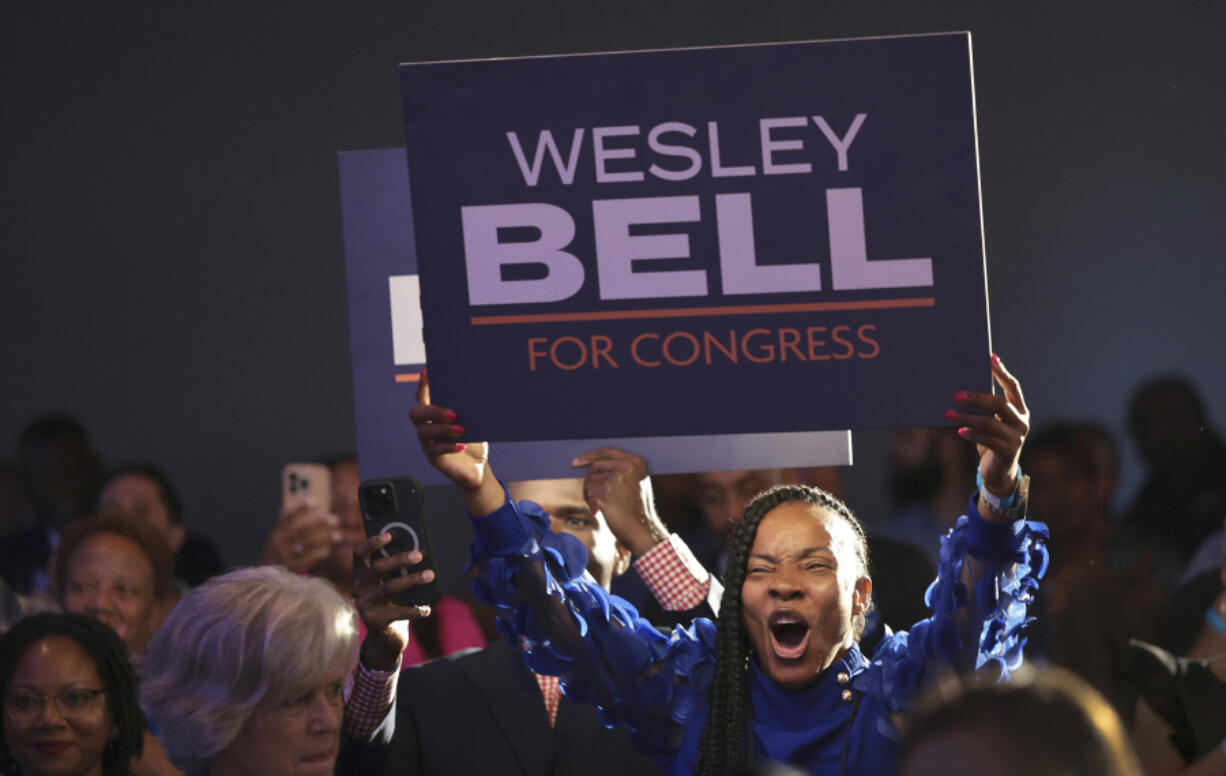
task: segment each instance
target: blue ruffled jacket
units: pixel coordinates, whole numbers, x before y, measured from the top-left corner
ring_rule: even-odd
[[[815,773],[881,774],[893,772],[898,737],[890,716],[907,708],[927,679],[944,668],[996,668],[1004,678],[1021,663],[1028,606],[1047,565],[1046,525],[1023,520],[1008,524],[986,522],[978,513],[974,496],[967,512],[942,539],[938,576],[925,594],[932,616],[903,631],[886,635],[870,662],[854,647],[804,691],[780,689],[751,662],[748,684],[756,758],[793,764]],[[714,670],[715,625],[702,618],[665,636],[639,615],[632,605],[602,589],[586,571],[586,550],[574,536],[552,533],[548,518],[535,502],[508,499],[501,508],[486,517],[474,517],[474,562],[484,573],[473,582],[476,598],[499,609],[498,628],[509,638],[523,642],[527,665],[536,673],[560,676],[569,699],[596,704],[604,724],[628,728],[632,744],[656,758],[670,774],[693,774],[707,711],[707,697]],[[978,632],[978,643],[963,644],[968,618]],[[961,579],[968,556],[972,559],[969,588]],[[966,615],[956,622],[954,613],[966,609]]]

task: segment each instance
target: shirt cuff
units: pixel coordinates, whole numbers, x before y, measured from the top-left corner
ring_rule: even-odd
[[[1015,524],[1019,521],[1007,522],[989,521],[980,515],[978,508],[979,495],[977,490],[972,497],[967,512],[967,552],[978,560],[993,562],[1006,562],[1012,559],[1015,552],[1014,542]]]
[[[358,740],[368,739],[383,720],[395,702],[400,670],[400,659],[398,658],[396,666],[389,671],[369,669],[359,661],[352,676],[352,687],[345,709],[345,727],[347,735]]]
[[[477,544],[488,554],[494,556],[503,556],[512,554],[519,550],[533,534],[527,519],[517,508],[504,489],[505,500],[502,506],[487,516],[470,516]]]
[[[667,540],[657,544],[633,563],[635,569],[653,596],[666,611],[687,611],[700,605],[705,601],[711,585],[711,577],[708,571],[701,565],[681,538],[671,533]]]

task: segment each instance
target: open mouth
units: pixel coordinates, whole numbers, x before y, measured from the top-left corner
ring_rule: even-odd
[[[808,642],[810,630],[808,623],[794,613],[787,611],[779,611],[772,614],[768,621],[768,628],[770,635],[771,647],[777,657],[790,660],[797,659],[803,656]]]

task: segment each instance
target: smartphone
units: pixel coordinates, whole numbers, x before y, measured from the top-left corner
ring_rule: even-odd
[[[408,589],[395,599],[396,603],[406,606],[432,605],[441,597],[442,592],[434,561],[434,554],[426,518],[424,497],[421,483],[412,475],[392,478],[369,480],[360,485],[359,498],[367,538],[383,533],[390,533],[393,540],[375,553],[375,559],[415,550],[423,553],[423,562],[401,569],[397,573],[402,576],[430,569],[435,571],[435,577],[431,582]]]
[[[282,511],[291,511],[302,507],[310,500],[314,500],[316,504],[326,510],[331,510],[331,475],[327,466],[316,463],[292,463],[285,466],[282,473]]]

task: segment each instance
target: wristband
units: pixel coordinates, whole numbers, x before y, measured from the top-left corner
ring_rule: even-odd
[[[1017,483],[1012,493],[1004,499],[998,497],[986,488],[981,472],[976,468],[976,483],[980,495],[994,511],[1005,512],[1014,506],[1018,499],[1023,473],[1018,465],[1015,469]]]

